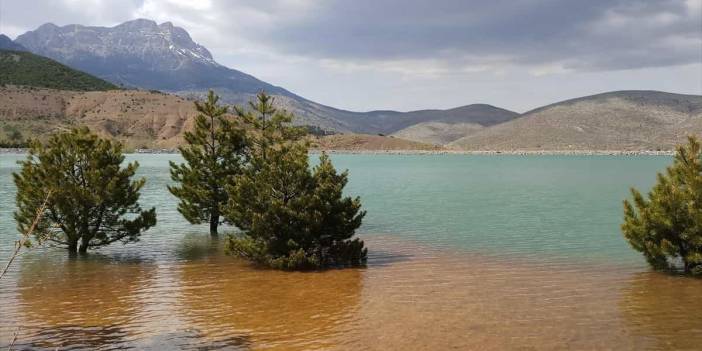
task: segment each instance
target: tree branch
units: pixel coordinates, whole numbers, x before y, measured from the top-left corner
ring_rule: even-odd
[[[46,208],[51,192],[50,190],[46,196],[42,204],[38,210],[36,216],[29,229],[24,233],[23,232],[22,238],[15,243],[16,247],[13,253],[10,257],[2,272],[0,274],[0,279],[6,274],[10,266],[14,260],[18,255],[20,250],[26,243],[33,232],[36,226],[41,219]]]

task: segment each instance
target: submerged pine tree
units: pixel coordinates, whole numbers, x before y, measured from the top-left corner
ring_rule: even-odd
[[[290,126],[291,115],[274,110],[271,97],[261,92],[257,97],[256,103],[251,103],[252,112],[237,111],[252,127],[251,137],[252,145],[251,162],[244,173],[236,178],[236,182],[228,187],[231,197],[226,210],[226,217],[243,231],[243,236],[229,238],[228,245],[230,252],[261,264],[282,269],[312,269],[342,265],[359,265],[365,263],[367,251],[360,239],[352,239],[364,216],[359,198],[343,197],[343,189],[347,182],[347,172],[338,175],[327,155],[323,155],[318,166],[311,170],[308,162],[308,142],[300,138],[305,133],[302,129]]]
[[[121,144],[98,138],[86,128],[82,128],[51,136],[46,144],[32,142],[28,157],[21,164],[21,172],[13,174],[17,188],[15,217],[20,232],[26,232],[37,216],[38,209],[45,208],[34,232],[35,237],[39,242],[47,240],[66,246],[71,253],[79,252],[84,253],[90,248],[109,244],[118,241],[126,243],[137,241],[142,232],[156,224],[155,208],[143,211],[138,202],[145,179],[131,180],[139,165],[135,162],[120,167],[124,159]],[[47,193],[52,194],[46,200]]]
[[[672,167],[668,167],[665,174],[658,173],[656,184],[646,198],[635,189],[631,189],[633,201],[624,200],[624,222],[622,226],[623,234],[633,248],[642,253],[653,268],[661,270],[675,270],[681,267],[684,273],[702,277],[702,150],[698,141],[693,137],[689,137],[687,145],[678,146]]]
[[[219,97],[210,91],[204,103],[195,102],[195,106],[200,115],[196,116],[194,131],[184,133],[186,145],[179,147],[180,152],[186,163],[180,165],[170,162],[172,179],[177,185],[167,187],[169,191],[181,200],[177,209],[190,223],[199,224],[204,222],[209,223],[210,234],[215,237],[218,233],[218,228],[222,221],[222,206],[227,203],[229,196],[224,186],[228,182],[233,182],[236,175],[240,174],[243,166],[246,162],[246,145],[245,131],[236,122],[226,115],[228,111],[228,107],[218,105]]]

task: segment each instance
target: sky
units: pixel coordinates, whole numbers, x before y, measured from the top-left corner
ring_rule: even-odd
[[[520,112],[561,100],[613,90],[642,89],[702,95],[702,0],[308,0],[0,0],[0,31],[13,38],[44,23],[112,26],[128,20],[145,17],[161,23],[168,21],[187,30],[195,41],[208,48],[219,63],[240,70],[314,101],[335,107],[358,111],[385,109],[404,111],[429,108],[449,108],[475,103],[486,103]]]

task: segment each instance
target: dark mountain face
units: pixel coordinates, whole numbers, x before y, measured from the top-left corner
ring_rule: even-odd
[[[21,86],[38,87],[62,90],[87,91],[100,91],[118,89],[114,85],[86,73],[75,70],[48,58],[30,53],[25,51],[7,50],[0,49],[0,86],[10,85]]]
[[[16,41],[34,53],[54,59],[69,66],[91,73],[109,81],[126,86],[169,91],[196,91],[221,87],[243,93],[255,93],[263,89],[273,94],[293,95],[283,89],[271,85],[242,72],[225,67],[215,62],[210,52],[204,47],[194,42],[184,29],[174,26],[169,22],[158,24],[150,20],[138,19],[109,28],[71,25],[61,27],[51,24],[46,24],[33,31],[28,32],[18,37]]]
[[[0,34],[0,50],[24,51],[27,51],[27,49],[21,45],[11,40],[10,38],[3,34]]]

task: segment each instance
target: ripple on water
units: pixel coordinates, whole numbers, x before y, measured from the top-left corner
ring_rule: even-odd
[[[373,248],[367,268],[301,273],[259,269],[227,256],[205,236],[187,238],[181,259],[156,263],[124,260],[98,256],[87,259],[69,260],[59,253],[24,257],[21,263],[16,288],[10,308],[3,306],[2,339],[7,342],[15,325],[20,325],[19,346],[32,348],[101,349],[135,348],[140,349],[299,349],[476,349],[693,349],[702,342],[701,281],[642,271],[637,267],[568,264],[563,262],[466,253],[458,254],[380,235],[366,239]]]
[[[79,259],[69,260],[64,251],[48,248],[35,249],[20,258],[0,287],[0,347],[8,343],[19,325],[18,344],[20,349],[239,349],[307,350],[312,349],[401,349],[416,350],[455,349],[527,349],[550,350],[573,349],[697,349],[702,341],[702,281],[649,272],[643,261],[626,246],[618,232],[620,203],[629,185],[646,186],[668,159],[584,158],[376,157],[333,156],[338,166],[352,168],[349,192],[362,195],[368,215],[361,234],[370,248],[368,268],[295,273],[258,269],[223,254],[220,242],[210,241],[205,227],[187,225],[175,210],[175,200],[164,188],[168,182],[167,161],[159,156],[137,156],[148,179],[142,199],[145,205],[157,207],[159,222],[139,243],[127,246],[115,245]],[[6,258],[15,235],[10,206],[0,206],[0,256]],[[0,156],[0,200],[14,197],[7,156]]]

